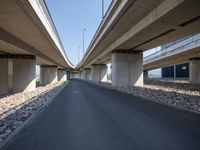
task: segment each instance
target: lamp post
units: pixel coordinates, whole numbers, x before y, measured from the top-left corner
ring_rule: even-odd
[[[102,19],[104,19],[104,0],[102,0]]]
[[[85,44],[84,46],[85,42],[85,33],[86,29],[84,27],[83,32],[83,57],[85,52],[85,46],[84,48]]]

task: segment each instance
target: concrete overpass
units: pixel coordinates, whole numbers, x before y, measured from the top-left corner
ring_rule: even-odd
[[[200,34],[196,34],[192,36],[190,36],[178,42],[172,43],[167,47],[164,48],[152,54],[145,57],[144,60],[144,71],[146,71],[154,69],[166,67],[179,64],[188,63],[189,63],[190,67],[189,66],[190,70],[189,77],[190,75],[190,81],[193,83],[200,83],[200,73],[198,70],[198,69],[200,65],[199,61],[200,55]]]
[[[2,0],[0,2],[0,67],[0,93],[15,92],[30,90],[33,90],[35,87],[35,80],[36,64],[41,66],[41,79],[42,84],[46,84],[55,82],[59,79],[60,80],[66,80],[66,69],[70,69],[74,67],[73,66],[68,59],[54,24],[44,0]]]
[[[105,64],[112,62],[112,83],[114,86],[133,85],[143,85],[143,57],[142,52],[180,38],[196,33],[200,33],[200,5],[198,0],[152,0],[148,1],[138,0],[125,0],[123,1],[113,0],[112,4],[109,9],[104,19],[100,25],[93,39],[90,44],[84,57],[76,68],[76,69],[80,70],[80,68],[91,68],[92,76],[92,80],[102,80],[101,72],[104,72]]]

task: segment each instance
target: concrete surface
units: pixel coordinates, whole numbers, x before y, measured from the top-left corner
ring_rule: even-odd
[[[97,82],[103,82],[107,81],[107,66],[103,64],[94,64],[96,65],[92,65],[91,74],[91,80]]]
[[[189,70],[190,68],[189,73],[189,81],[194,84],[200,84],[200,58],[195,58],[197,59],[191,59],[189,62],[189,67],[190,65]]]
[[[67,80],[71,79],[70,78],[70,71],[67,71]]]
[[[27,56],[19,55],[13,55],[11,56],[16,58],[9,58],[9,56],[8,55],[4,55],[5,58],[0,58],[0,94],[15,93],[17,92],[30,91],[34,90],[36,87],[36,66],[36,61],[34,57],[34,55],[33,58],[18,58],[21,57],[25,57]],[[3,57],[3,55],[0,56]]]
[[[71,71],[70,73],[70,77],[71,79],[75,78],[76,79],[80,78],[80,73],[76,71],[75,72]]]
[[[91,80],[91,69],[90,68],[86,68],[84,69],[83,70],[83,79],[86,80]]]
[[[200,9],[199,0],[152,0],[148,1],[140,0],[122,0],[124,1],[113,0],[113,4],[111,8],[106,15],[95,35],[85,56],[79,64],[78,68],[88,67],[93,64],[97,64],[99,59],[103,62],[107,62],[110,63],[111,58],[111,54],[113,50],[132,50],[145,51],[156,47],[192,34],[200,32],[200,28],[198,28],[199,22]]]
[[[86,79],[87,80],[91,80],[91,69],[87,69],[86,72],[86,76],[87,74]]]
[[[27,91],[31,91],[35,89],[36,87],[36,60],[34,59],[13,59],[13,90],[14,94],[16,92]]]
[[[5,147],[1,150],[85,150],[170,150],[200,150],[200,116],[190,113],[173,109],[153,102],[112,90],[107,89],[96,85],[76,80],[72,80],[56,98],[50,106],[22,133],[7,147]]]
[[[144,77],[143,81],[146,80],[148,80],[148,70],[144,70],[143,73],[143,79]]]
[[[112,85],[115,86],[129,86],[133,85],[142,86],[143,84],[143,56],[141,52],[132,53],[124,52],[126,51],[121,52],[117,51],[112,53]]]
[[[1,32],[0,39],[0,47],[1,51],[6,53],[13,54],[30,54],[36,56],[36,63],[40,65],[56,65],[67,68],[72,68],[73,66],[68,59],[64,51],[63,45],[57,32],[54,24],[44,0],[39,0],[34,1],[30,0],[20,1],[12,1],[2,0],[0,7],[0,34]]]
[[[190,58],[200,57],[200,34],[197,34],[193,35],[184,39],[179,39],[179,41],[175,41],[175,43],[172,42],[167,44],[169,44],[168,48],[167,46],[160,50],[145,57],[144,56],[143,63],[144,67],[143,65],[144,70],[149,70],[166,67],[176,65],[174,64],[179,64],[188,63]]]
[[[57,66],[40,66],[40,82],[43,86],[44,85],[57,82],[58,80]]]
[[[0,58],[0,67],[1,65],[0,70],[0,94],[6,94],[8,91],[8,59],[5,58],[5,59]]]
[[[58,69],[58,81],[67,81],[67,71],[64,69]]]

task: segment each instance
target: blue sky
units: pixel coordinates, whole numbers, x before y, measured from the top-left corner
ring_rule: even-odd
[[[80,59],[82,58],[83,52],[83,37],[82,33],[84,28],[88,30],[85,33],[85,50],[86,50],[101,21],[102,19],[102,6],[101,4],[102,0],[46,0],[46,3],[48,7],[61,39],[68,57],[73,64],[76,65],[78,61],[78,48],[80,45]],[[105,6],[105,11],[110,6],[111,0],[104,0]]]

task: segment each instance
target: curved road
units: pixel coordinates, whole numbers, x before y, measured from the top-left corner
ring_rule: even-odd
[[[72,80],[56,98],[52,104],[17,138],[5,149],[10,150],[200,150],[200,116],[190,113],[173,109],[141,98],[128,95],[85,82],[77,80]]]

